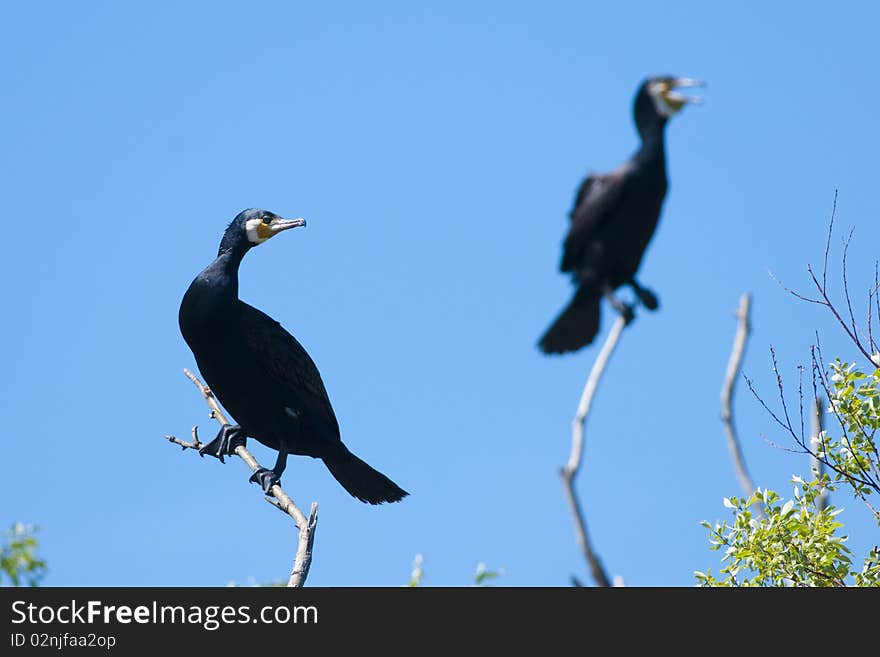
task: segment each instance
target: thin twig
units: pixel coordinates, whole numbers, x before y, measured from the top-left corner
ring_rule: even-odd
[[[877,307],[877,321],[880,322],[880,264],[876,259],[874,262],[874,302]],[[877,353],[877,359],[871,359],[876,366],[880,368],[880,346],[879,348],[872,338],[871,343],[871,350]],[[869,307],[868,312],[868,321],[870,326],[871,311]],[[871,298],[869,294],[868,299],[870,305]]]
[[[876,353],[878,347],[873,335],[873,304],[878,291],[878,262],[875,260],[875,276],[874,285],[869,289],[868,294],[867,331],[868,347],[872,352]]]
[[[782,281],[778,279],[772,271],[768,271],[768,274],[773,281],[777,283],[781,289],[798,299],[805,302],[820,305],[826,305],[824,301],[820,299],[814,299],[803,295],[785,285]]]
[[[789,432],[797,439],[797,435],[792,426],[787,406],[783,385],[782,377],[779,371],[775,350],[775,349],[771,343],[770,349],[772,368],[777,380],[777,384],[778,394],[786,421],[786,426]],[[803,434],[801,434],[799,443],[803,443]]]
[[[867,359],[873,364],[872,354],[869,353],[862,344],[857,333],[853,333],[828,296],[827,291],[819,285],[821,285],[815,275],[810,266],[808,266],[807,270],[815,286],[822,297],[821,305],[826,306],[832,314],[838,321],[851,340]]]
[[[193,425],[191,432],[193,438],[192,442],[187,442],[170,435],[166,435],[165,438],[170,442],[181,446],[184,451],[187,449],[193,449],[198,451],[204,444],[199,441],[198,434],[198,427]]]
[[[732,410],[732,404],[736,381],[741,370],[742,362],[751,328],[750,319],[751,297],[747,292],[741,296],[737,311],[738,325],[721,392],[721,416],[725,429],[727,442],[738,480],[747,498],[756,490],[754,484],[748,472],[735,428]]]
[[[842,257],[842,279],[845,299],[847,306],[850,319],[850,324],[853,334],[857,334],[858,332],[852,307],[851,296],[848,288],[847,273],[847,257],[849,248],[855,228],[852,228],[844,243],[844,247]]]
[[[299,530],[298,547],[287,587],[302,587],[307,577],[311,562],[317,519],[317,503],[312,503],[308,519],[280,486],[276,483],[269,491],[274,498],[265,499],[291,517]],[[211,390],[186,368],[183,372],[199,390],[211,410],[211,416],[222,426],[229,423]],[[261,465],[242,444],[236,448],[235,452],[248,466],[252,472],[260,471]],[[169,442],[179,445],[184,449],[198,449],[203,445],[198,438],[197,427],[192,428],[193,441],[189,443],[171,436],[165,436]]]
[[[838,195],[838,190],[835,189],[832,209],[830,217],[823,262],[822,289],[827,289],[827,283],[828,257],[830,251],[830,247],[833,231],[833,227],[835,218]]]
[[[589,539],[584,514],[574,490],[574,479],[580,470],[584,448],[584,430],[593,399],[604,371],[627,323],[625,316],[619,316],[613,326],[592,368],[582,393],[572,425],[572,444],[571,451],[567,464],[561,468],[560,472],[567,501],[574,517],[577,539],[594,579],[599,586],[608,587],[612,585],[598,557],[592,548]]]

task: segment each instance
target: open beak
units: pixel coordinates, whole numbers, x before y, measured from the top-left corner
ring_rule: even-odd
[[[696,96],[682,94],[675,90],[682,88],[706,87],[703,81],[691,78],[675,78],[672,82],[665,96],[671,105],[680,107],[687,103],[699,105],[704,103],[703,99]]]
[[[290,219],[285,219],[279,218],[273,220],[268,226],[270,237],[275,235],[285,230],[298,227],[302,227],[306,225],[306,221],[302,218]]]

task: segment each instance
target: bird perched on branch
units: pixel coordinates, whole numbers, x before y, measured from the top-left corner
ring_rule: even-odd
[[[279,452],[273,470],[262,468],[250,477],[268,493],[284,472],[288,454],[305,455],[322,459],[330,472],[349,494],[369,504],[399,501],[408,494],[388,478],[351,453],[341,440],[337,421],[317,367],[300,343],[275,320],[238,298],[238,276],[240,263],[249,250],[283,231],[305,225],[304,219],[284,219],[266,210],[248,209],[238,214],[225,231],[215,260],[194,279],[183,297],[179,311],[179,327],[207,384],[238,424],[223,426],[215,439],[200,449],[200,453],[223,459],[250,437]]]
[[[635,123],[641,140],[641,146],[628,161],[610,173],[589,175],[578,189],[570,216],[571,224],[564,242],[560,270],[571,274],[577,288],[569,303],[538,342],[544,353],[562,353],[575,351],[592,342],[599,329],[600,303],[603,296],[629,321],[633,316],[633,307],[620,301],[612,293],[620,286],[629,285],[645,308],[656,310],[660,304],[654,293],[640,285],[635,277],[646,248],[655,231],[668,185],[665,160],[664,130],[668,120],[688,103],[699,103],[700,99],[677,93],[676,88],[702,86],[701,82],[689,78],[651,77],[641,84],[636,94],[633,110]]]

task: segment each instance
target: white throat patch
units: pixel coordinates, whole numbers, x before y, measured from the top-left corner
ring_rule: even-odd
[[[676,113],[677,109],[673,107],[669,104],[664,96],[664,90],[667,86],[662,83],[656,82],[649,85],[648,92],[658,113],[668,119]]]
[[[262,222],[262,220],[257,218],[251,218],[246,223],[246,229],[248,240],[253,244],[260,244],[267,240],[268,236],[264,238],[259,236],[258,229]]]

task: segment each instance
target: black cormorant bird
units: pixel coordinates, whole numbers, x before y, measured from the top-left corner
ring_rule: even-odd
[[[635,122],[641,141],[639,149],[626,163],[609,173],[589,175],[578,189],[570,215],[571,225],[564,242],[560,271],[571,273],[577,289],[569,303],[539,341],[539,348],[546,353],[563,353],[578,350],[593,340],[599,329],[601,297],[606,296],[614,308],[628,319],[632,318],[633,308],[623,303],[613,295],[614,290],[625,284],[631,286],[641,303],[651,311],[659,307],[658,297],[637,282],[635,277],[645,250],[656,228],[667,189],[664,138],[666,122],[687,103],[701,100],[677,93],[676,88],[702,86],[694,79],[663,76],[646,79],[638,88],[633,109]]]
[[[407,493],[388,478],[351,453],[341,441],[338,423],[317,367],[299,342],[276,321],[238,298],[238,270],[243,257],[251,248],[288,229],[306,225],[303,219],[287,220],[265,210],[249,209],[238,214],[224,233],[216,259],[195,278],[184,295],[179,311],[179,324],[182,335],[194,354],[199,369],[209,387],[238,424],[223,426],[215,439],[200,449],[200,453],[217,457],[222,461],[250,436],[279,453],[273,470],[262,468],[250,477],[267,492],[280,480],[288,454],[305,455],[322,459],[331,473],[347,492],[365,503],[399,502]]]

